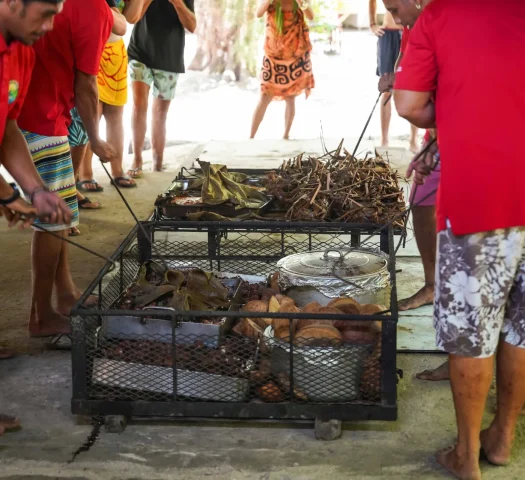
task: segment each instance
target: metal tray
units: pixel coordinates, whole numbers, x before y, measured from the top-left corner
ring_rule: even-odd
[[[174,373],[172,368],[131,363],[115,360],[96,358],[93,365],[92,382],[99,385],[111,387],[173,395],[174,391]],[[209,401],[236,402],[243,402],[247,400],[250,388],[248,379],[230,377],[213,374],[177,369],[176,373],[177,383],[177,395],[179,396]]]
[[[147,338],[153,338],[157,341],[164,343],[172,343],[172,326],[169,319],[150,317],[146,318],[130,315],[104,316],[99,334],[103,338],[108,338],[126,340],[143,340]],[[176,344],[192,344],[197,340],[201,340],[207,347],[217,348],[221,337],[231,331],[235,317],[221,318],[221,323],[217,325],[188,322],[181,322],[175,330]],[[220,278],[221,282],[234,292],[229,309],[231,311],[238,309],[241,301],[241,288],[243,281],[240,277],[235,278]],[[147,307],[143,310],[170,310],[174,310],[166,307]],[[117,309],[123,297],[119,297],[112,308]]]
[[[186,219],[190,213],[198,213],[204,211],[214,213],[228,218],[232,218],[252,212],[258,215],[264,214],[271,206],[274,198],[270,196],[268,201],[260,207],[255,209],[246,208],[236,209],[235,205],[228,204],[210,205],[205,204],[183,205],[168,205],[156,204],[161,211],[163,216],[167,218],[173,218]]]

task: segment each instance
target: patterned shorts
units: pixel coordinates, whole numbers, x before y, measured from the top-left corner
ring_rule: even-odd
[[[61,231],[78,225],[79,221],[79,215],[74,174],[69,143],[67,137],[48,137],[35,134],[22,130],[28,144],[33,160],[35,166],[40,176],[47,187],[61,197],[72,211],[73,217],[70,225],[47,224],[38,220],[34,222],[51,231]]]
[[[438,247],[436,276],[434,324],[437,331],[437,343],[438,347],[451,354],[469,357],[483,358],[492,356],[496,351],[500,339],[514,346],[525,348],[525,227],[521,227],[456,237],[450,229],[438,233]]]
[[[153,96],[161,100],[173,100],[175,97],[175,93],[179,74],[150,68],[138,61],[134,60],[129,60],[129,68],[132,81],[137,81],[146,83],[150,88],[153,83]]]
[[[68,140],[71,147],[76,147],[86,145],[89,141],[89,139],[82,120],[79,115],[76,106],[70,112],[72,119],[72,121],[68,129]]]

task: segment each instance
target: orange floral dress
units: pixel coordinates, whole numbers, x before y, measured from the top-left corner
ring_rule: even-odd
[[[309,35],[309,31],[302,10],[298,9],[296,13],[290,12],[283,12],[284,18],[284,25],[282,34],[278,33],[276,22],[276,13],[273,5],[268,8],[267,17],[266,34],[262,72],[262,82],[261,89],[263,94],[271,95],[275,100],[281,100],[287,97],[295,97],[304,92],[307,98],[315,84],[310,56],[312,48]]]

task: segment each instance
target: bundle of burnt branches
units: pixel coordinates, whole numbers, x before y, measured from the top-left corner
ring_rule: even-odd
[[[402,189],[399,184],[399,176],[391,167],[388,161],[381,157],[357,159],[344,149],[341,142],[337,150],[316,158],[302,154],[283,163],[278,171],[269,172],[265,180],[267,194],[274,196],[282,209],[286,211],[286,220],[347,222],[358,223],[370,223],[383,225],[391,221],[405,210],[406,206]],[[396,222],[395,226],[403,227],[403,217]]]

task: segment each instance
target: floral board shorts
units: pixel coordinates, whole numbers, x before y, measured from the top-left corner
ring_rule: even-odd
[[[175,93],[179,74],[156,69],[151,69],[144,64],[138,61],[129,59],[129,64],[130,76],[133,81],[139,81],[145,83],[150,87],[153,83],[153,96],[161,100],[173,100],[175,97]]]
[[[450,228],[439,232],[436,277],[434,323],[437,333],[437,344],[439,348],[451,354],[469,357],[486,358],[495,354],[500,338],[513,346],[525,348],[525,227],[520,227],[455,237]]]

